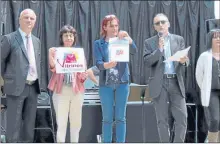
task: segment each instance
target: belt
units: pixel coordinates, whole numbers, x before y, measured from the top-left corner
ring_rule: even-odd
[[[172,78],[176,78],[176,74],[164,74],[164,77],[169,79]]]
[[[33,81],[26,80],[26,84],[31,85],[33,85],[36,81],[37,80]]]

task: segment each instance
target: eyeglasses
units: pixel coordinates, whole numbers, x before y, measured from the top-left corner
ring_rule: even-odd
[[[105,18],[115,18],[116,16],[112,14],[110,15],[105,16]]]
[[[63,37],[66,38],[72,38],[70,39],[74,38],[74,34],[70,33],[72,34],[63,34]]]
[[[154,24],[154,25],[159,26],[160,24],[164,24],[168,21],[165,20],[161,20],[163,21],[159,21],[155,23]]]

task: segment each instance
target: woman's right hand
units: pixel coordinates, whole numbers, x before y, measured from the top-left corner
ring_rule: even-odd
[[[49,55],[53,57],[54,59],[55,55],[56,49],[52,47],[52,48],[49,49]]]
[[[104,63],[104,67],[105,69],[109,69],[114,67],[118,64],[117,63],[116,61],[112,61],[110,62],[106,62]]]
[[[49,51],[49,64],[51,71],[54,72],[52,70],[56,69],[55,68],[55,62],[54,62],[56,50],[55,48],[50,48]]]

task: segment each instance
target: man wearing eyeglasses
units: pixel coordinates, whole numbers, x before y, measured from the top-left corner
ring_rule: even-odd
[[[159,34],[148,39],[144,43],[144,64],[150,68],[149,87],[149,93],[153,100],[154,105],[156,113],[157,120],[157,124],[160,140],[160,142],[169,142],[170,136],[168,120],[169,120],[169,110],[174,120],[174,125],[175,129],[173,142],[184,142],[185,138],[185,134],[187,129],[187,112],[185,98],[185,90],[183,77],[183,73],[184,67],[188,66],[189,60],[187,56],[183,57],[177,61],[173,61],[163,62],[175,53],[180,50],[185,49],[185,46],[183,37],[169,33],[169,29],[170,25],[169,21],[166,15],[160,13],[155,16],[153,21],[154,23],[154,28]]]

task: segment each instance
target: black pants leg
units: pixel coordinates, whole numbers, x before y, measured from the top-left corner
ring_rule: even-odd
[[[209,127],[209,131],[212,132],[217,132],[219,131],[220,123],[220,110],[219,112],[220,108],[220,90],[218,91],[213,91],[211,92],[210,101],[208,108],[208,113],[207,115]]]

